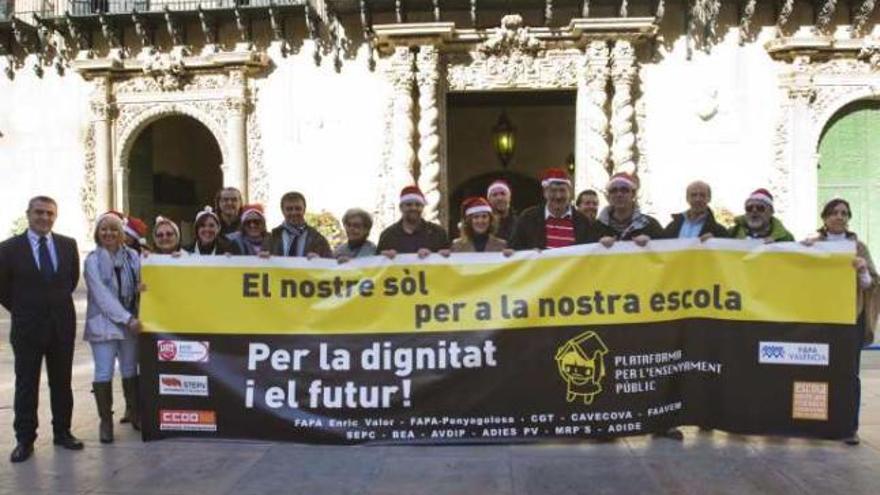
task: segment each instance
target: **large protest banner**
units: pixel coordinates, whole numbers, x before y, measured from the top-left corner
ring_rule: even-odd
[[[671,426],[689,424],[743,433],[765,433],[833,438],[846,436],[854,413],[856,293],[852,243],[772,244],[725,240],[652,241],[646,249],[622,242],[609,249],[596,244],[539,252],[519,252],[508,259],[497,253],[439,256],[360,259],[341,265],[332,260],[237,257],[149,257],[145,262],[140,355],[144,437],[148,440],[182,435],[334,443],[494,442],[568,438],[596,438],[659,432]]]

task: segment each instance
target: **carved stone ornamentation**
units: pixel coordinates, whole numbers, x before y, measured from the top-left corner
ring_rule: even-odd
[[[350,51],[352,45],[351,40],[347,37],[345,29],[338,15],[334,13],[330,16],[330,21],[328,27],[328,32],[332,49],[335,70],[338,72],[342,69],[343,59],[345,55]]]
[[[105,101],[93,100],[89,103],[93,121],[104,121],[109,120],[115,117],[117,112],[115,105]]]
[[[647,128],[647,102],[644,97],[640,97],[636,100],[635,107],[635,118],[637,130],[636,135],[636,148],[638,155],[637,168],[641,184],[639,196],[640,204],[643,210],[648,211],[653,211],[654,207],[654,202],[653,195],[656,191],[651,187],[652,175],[652,170],[649,158],[646,128]],[[641,69],[636,76],[638,82],[642,73]]]
[[[418,123],[419,143],[418,157],[420,166],[418,180],[418,184],[424,195],[427,203],[423,212],[424,219],[433,222],[438,222],[439,218],[442,195],[440,179],[440,135],[438,97],[438,85],[440,66],[440,55],[434,46],[422,46],[416,58],[416,77],[419,95],[419,119]]]
[[[688,34],[696,48],[706,51],[714,44],[717,39],[717,29],[718,19],[721,8],[721,0],[694,0],[690,10],[690,20],[688,27]]]
[[[789,21],[794,10],[795,0],[782,0],[779,10],[776,22],[777,27],[781,31]]]
[[[823,34],[827,34],[831,25],[835,13],[837,8],[838,0],[823,0],[816,17],[816,28],[819,33]]]
[[[96,153],[95,133],[94,124],[90,123],[87,127],[84,139],[85,156],[84,159],[83,182],[80,188],[80,193],[81,205],[86,221],[86,231],[90,230],[97,213],[97,204]]]
[[[247,160],[249,201],[264,204],[268,203],[269,197],[269,185],[268,174],[265,167],[263,158],[262,137],[261,129],[257,117],[256,112],[249,112],[247,119]]]
[[[880,42],[875,41],[871,42],[867,38],[857,56],[858,59],[868,64],[872,70],[880,69]]]
[[[493,34],[482,44],[477,47],[478,52],[488,56],[535,56],[545,49],[545,44],[530,33],[527,27],[523,26],[523,18],[519,15],[507,15],[502,18],[500,27],[495,29]]]
[[[588,155],[587,168],[589,184],[593,186],[607,182],[609,169],[609,162],[608,129],[609,121],[605,109],[608,97],[607,87],[610,76],[610,70],[609,66],[610,54],[607,42],[601,40],[597,40],[590,43],[587,52],[586,80],[588,104],[586,111],[587,126],[586,141]]]
[[[384,181],[386,199],[396,197],[401,188],[414,183],[413,167],[416,156],[414,149],[414,137],[416,128],[414,124],[414,63],[413,54],[408,47],[396,47],[388,68],[388,75],[392,88],[390,127],[392,139]],[[383,212],[383,220],[390,223],[390,219],[396,214],[396,200],[392,199],[391,208]]]
[[[774,157],[773,166],[769,179],[769,184],[774,195],[774,208],[779,215],[787,210],[790,203],[791,194],[789,178],[792,166],[791,161],[790,145],[792,141],[790,121],[792,105],[790,101],[783,101],[778,120],[774,130]]]
[[[413,148],[415,127],[413,123],[414,115],[413,92],[413,67],[412,54],[408,48],[398,48],[395,54],[395,72],[393,80],[394,91],[393,102],[395,117],[394,116],[395,156],[396,188],[402,187],[413,182],[412,172],[415,155]]]
[[[247,112],[249,107],[249,103],[245,98],[227,98],[223,100],[223,106],[226,111],[230,113],[241,114]]]
[[[874,11],[876,6],[876,0],[862,0],[859,5],[853,16],[852,28],[853,34],[856,37],[862,34]]]
[[[446,76],[448,86],[451,90],[464,91],[523,88],[540,89],[573,89],[577,87],[579,74],[582,66],[582,52],[575,49],[555,49],[546,51],[542,57],[500,57],[496,56],[486,57],[473,54],[448,54],[449,65]]]
[[[114,93],[118,95],[142,95],[146,93],[160,93],[168,90],[160,84],[157,80],[150,76],[140,76],[120,81],[114,84]],[[229,77],[224,74],[196,75],[186,81],[180,89],[182,91],[203,91],[218,90],[226,88],[228,84]]]
[[[118,30],[113,24],[109,18],[102,13],[99,13],[98,19],[102,34],[109,47],[119,49],[122,45],[120,40],[121,40]]]
[[[144,75],[151,77],[162,91],[176,91],[182,89],[188,77],[187,71],[181,53],[164,53],[156,52],[145,60],[142,69]]]
[[[739,43],[741,47],[748,41],[752,41],[754,34],[752,31],[752,23],[757,7],[757,0],[746,0],[746,1],[742,8],[739,26]]]
[[[637,70],[635,64],[635,50],[629,41],[617,40],[612,50],[612,63],[611,74],[614,90],[611,108],[612,147],[611,156],[614,167],[614,172],[622,172],[633,173],[637,172],[634,154],[635,137],[634,130],[634,110],[632,96],[632,88]]]

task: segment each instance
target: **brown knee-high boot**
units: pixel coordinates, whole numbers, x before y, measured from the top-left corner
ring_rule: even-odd
[[[140,431],[141,427],[138,399],[139,378],[137,375],[132,377],[123,379],[123,387],[126,406],[126,413],[131,424],[136,431]]]
[[[114,439],[112,414],[113,416],[112,405],[113,401],[112,392],[112,382],[93,382],[93,390],[100,420],[99,431],[100,443],[112,443]]]

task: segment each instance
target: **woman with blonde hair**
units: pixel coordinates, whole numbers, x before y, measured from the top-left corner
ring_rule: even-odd
[[[138,318],[140,281],[140,259],[138,253],[125,245],[125,237],[122,214],[111,211],[100,216],[97,221],[94,236],[96,247],[87,257],[84,265],[84,276],[87,287],[87,310],[84,339],[90,343],[95,366],[93,388],[100,421],[99,435],[102,443],[113,442],[112,381],[115,365],[118,360],[129,419],[136,430],[140,429],[137,402],[138,379],[137,360],[137,334],[142,327]]]

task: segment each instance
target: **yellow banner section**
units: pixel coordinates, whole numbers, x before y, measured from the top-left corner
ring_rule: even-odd
[[[147,289],[142,296],[141,316],[147,332],[239,334],[296,334],[387,333],[513,329],[557,326],[658,322],[689,318],[709,318],[746,321],[852,324],[855,320],[856,292],[852,250],[792,247],[769,249],[735,241],[716,242],[712,249],[676,241],[652,242],[653,248],[598,252],[596,247],[580,247],[557,253],[519,253],[507,261],[499,254],[454,256],[448,260],[410,263],[380,259],[336,266],[319,262],[320,268],[305,268],[307,261],[247,258],[186,258],[175,260],[153,255],[144,261],[143,276]]]

